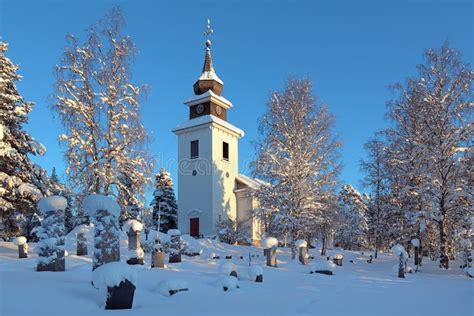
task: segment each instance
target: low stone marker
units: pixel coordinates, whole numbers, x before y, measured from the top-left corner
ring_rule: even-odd
[[[315,263],[313,270],[309,273],[313,274],[314,273],[328,275],[334,275],[334,272],[336,268],[336,264],[330,261],[323,261]]]
[[[93,271],[93,284],[104,294],[106,302],[105,309],[109,310],[124,309],[131,309],[133,305],[134,294],[136,287],[136,274],[134,270],[125,263],[119,261],[104,264]]]
[[[159,238],[157,237],[155,241],[155,243],[151,256],[151,268],[164,268],[165,264],[164,262],[165,260],[165,254],[162,249]]]
[[[308,259],[307,246],[307,242],[304,240],[297,240],[295,243],[295,247],[298,248],[299,258],[300,263],[304,265],[307,265],[309,260]]]
[[[128,238],[128,242],[129,258],[126,262],[131,265],[144,264],[144,252],[141,246],[141,241],[140,234],[143,229],[143,225],[138,221],[134,219],[130,219],[124,224],[123,229],[127,234]]]
[[[56,272],[61,271],[65,271],[65,251],[64,247],[65,243],[65,231],[64,220],[65,222],[64,211],[67,206],[67,201],[64,197],[58,196],[50,196],[40,200],[38,206],[44,218],[37,232],[37,235],[40,239],[37,245],[38,251],[38,258],[37,271],[51,271]]]
[[[168,231],[168,235],[170,236],[169,249],[169,263],[179,263],[182,261],[181,256],[182,252],[181,245],[181,232],[176,229],[172,229]]]
[[[368,258],[367,263],[370,263],[371,264],[373,260],[373,255],[370,255],[369,260]]]
[[[21,236],[14,238],[14,244],[18,246],[18,254],[20,259],[23,258],[28,258],[28,246],[26,237],[22,236]]]
[[[272,237],[267,237],[262,241],[262,245],[265,250],[264,253],[265,253],[267,258],[266,262],[267,266],[273,267],[277,267],[277,264],[276,253],[278,245],[278,241],[276,238]]]
[[[418,272],[418,269],[421,263],[419,259],[419,254],[420,240],[416,238],[414,239],[412,239],[411,242],[414,248],[414,258],[415,272]]]
[[[249,266],[249,273],[248,271],[249,277],[252,281],[253,280],[258,283],[262,283],[263,281],[263,268],[260,266],[253,265],[255,266]]]
[[[237,270],[237,266],[231,262],[225,262],[220,266],[219,270],[221,274],[228,275],[238,278]]]
[[[392,253],[399,258],[399,262],[397,266],[394,266],[394,270],[398,270],[398,277],[401,278],[405,278],[405,271],[407,267],[408,254],[403,246],[399,244],[395,244],[391,249]]]
[[[190,291],[189,290],[189,289],[186,281],[180,280],[166,280],[168,281],[163,281],[158,284],[158,290],[162,295],[167,296],[172,296],[180,292]]]
[[[342,266],[343,264],[343,255],[341,254],[335,254],[333,258],[333,262],[338,266]]]

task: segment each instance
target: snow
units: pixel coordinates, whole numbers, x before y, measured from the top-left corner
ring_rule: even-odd
[[[263,269],[261,266],[255,265],[253,265],[249,267],[248,271],[248,275],[251,280],[255,280],[257,276],[262,275],[263,275]]]
[[[334,255],[334,259],[339,259],[337,260],[343,259],[343,255],[339,253],[338,253]]]
[[[172,229],[168,230],[167,234],[170,236],[177,236],[181,235],[181,232],[177,229]]]
[[[129,258],[143,258],[144,256],[144,252],[142,248],[138,248],[140,249],[133,250],[129,250],[128,253]]]
[[[183,235],[182,238],[183,241],[186,245],[185,253],[194,254],[202,254],[203,252],[202,246],[201,245],[198,240],[189,235]]]
[[[36,186],[28,183],[22,183],[18,188],[18,193],[22,196],[28,195],[35,196],[40,198],[44,197],[43,196],[41,192]]]
[[[136,271],[126,263],[119,261],[105,264],[99,267],[92,272],[93,280],[94,287],[101,289],[107,289],[107,287],[112,287],[117,286],[126,279],[130,281],[132,284],[137,285],[137,280]]]
[[[214,80],[223,85],[223,83],[222,81],[215,72],[216,71],[210,70],[212,71],[204,71],[200,76],[198,80]]]
[[[224,291],[230,291],[239,288],[239,282],[237,278],[232,276],[226,275],[228,276],[223,276],[218,279],[216,283],[217,286],[224,289]]]
[[[230,262],[227,261],[227,262],[222,263],[220,267],[219,266],[219,271],[221,274],[230,275],[230,273],[234,271],[237,272],[237,267],[234,263]]]
[[[406,258],[408,258],[408,255],[403,246],[399,244],[395,244],[391,249],[392,253],[398,257],[399,257],[401,253],[403,253],[403,257]]]
[[[60,210],[64,211],[67,207],[67,201],[64,197],[60,196],[51,196],[44,198],[39,201],[38,206],[42,214],[46,214],[50,211],[56,210]]]
[[[307,246],[307,242],[304,240],[297,240],[295,243],[295,247],[298,248],[308,247]]]
[[[117,217],[120,215],[120,208],[118,204],[111,198],[103,195],[97,194],[92,194],[94,195],[89,195],[84,198],[82,202],[82,206],[84,210],[88,213],[91,218],[95,218],[95,215],[98,210],[108,210],[109,212]]]
[[[244,131],[225,121],[219,118],[212,115],[205,115],[187,121],[184,123],[176,127],[172,130],[175,134],[179,134],[190,128],[192,128],[203,125],[203,126],[208,124],[213,123],[217,124],[223,127],[236,134],[240,137],[244,137],[245,134]]]
[[[268,249],[273,247],[277,247],[278,245],[278,240],[276,238],[272,237],[268,237],[261,241],[262,246],[264,249]]]
[[[469,267],[471,268],[466,269],[467,274],[472,278],[474,278],[474,267]]]
[[[76,256],[76,237],[74,233],[66,235],[66,250],[70,253],[66,260],[66,271],[59,273],[39,273],[35,271],[37,254],[30,254],[30,258],[18,259],[18,248],[11,242],[0,242],[0,315],[32,315],[45,316],[76,315],[107,316],[118,313],[130,316],[153,315],[194,315],[198,316],[241,315],[251,316],[272,315],[359,315],[370,316],[399,315],[398,311],[392,308],[394,301],[403,301],[403,310],[408,315],[472,315],[473,282],[459,266],[461,261],[453,262],[450,270],[438,269],[438,263],[423,257],[423,273],[407,274],[405,279],[400,279],[390,271],[391,266],[398,264],[398,258],[390,254],[380,253],[373,264],[366,263],[369,253],[363,256],[360,252],[328,250],[327,256],[333,256],[340,252],[346,260],[354,260],[357,264],[338,267],[335,275],[309,274],[308,266],[303,266],[291,259],[291,248],[279,247],[279,268],[263,268],[265,276],[264,283],[256,283],[254,279],[240,279],[238,291],[224,292],[222,288],[223,281],[217,268],[224,259],[212,261],[209,257],[213,253],[221,257],[233,255],[232,261],[240,271],[248,271],[254,266],[264,266],[266,260],[260,247],[229,245],[210,239],[197,240],[203,250],[203,256],[189,257],[183,256],[183,263],[168,264],[166,269],[149,269],[150,253],[145,254],[146,266],[129,266],[136,274],[137,287],[132,310],[124,311],[105,311],[103,305],[105,301],[98,296],[97,289],[91,286],[92,252],[85,256]],[[157,291],[158,284],[168,280],[172,282],[186,281],[189,290],[167,298]],[[127,260],[127,235],[120,231],[121,261]],[[309,268],[324,260],[319,255],[320,249],[309,249],[310,255],[315,256],[316,260],[310,260]],[[94,227],[88,227],[87,237],[89,250],[93,248]],[[250,269],[247,260],[249,253],[253,255]],[[29,241],[30,246],[35,247],[36,243]],[[244,256],[245,260],[240,260],[238,256]],[[237,282],[235,278],[229,281]]]
[[[14,238],[14,244],[18,246],[23,245],[27,243],[27,241],[26,237],[22,236],[21,236]]]
[[[412,239],[411,242],[414,247],[419,247],[420,243],[419,239]]]
[[[143,224],[140,222],[134,219],[130,219],[132,220],[127,220],[124,224],[122,228],[123,231],[127,233],[130,229],[130,228],[135,232],[141,232],[143,229]]]
[[[320,262],[316,262],[313,266],[313,271],[329,271],[333,272],[335,271],[337,266],[331,261],[318,261]]]
[[[188,283],[184,280],[179,279],[175,279],[173,280],[168,280],[162,281],[158,284],[157,288],[158,292],[164,296],[170,296],[170,291],[175,290],[189,289],[188,288]]]

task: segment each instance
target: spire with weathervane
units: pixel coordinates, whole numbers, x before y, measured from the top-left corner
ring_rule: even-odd
[[[214,93],[220,96],[222,93],[223,87],[223,83],[221,79],[217,75],[214,69],[212,64],[211,53],[211,43],[210,36],[213,32],[210,21],[208,18],[207,23],[207,28],[204,34],[206,38],[206,48],[205,59],[201,75],[193,86],[195,95],[200,95],[210,90]]]

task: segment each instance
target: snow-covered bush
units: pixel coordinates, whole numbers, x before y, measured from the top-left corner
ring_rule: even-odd
[[[157,287],[159,293],[163,295],[164,296],[171,296],[179,292],[185,291],[189,290],[187,282],[183,280],[175,279],[177,280],[166,280],[159,283]]]
[[[181,232],[176,229],[172,229],[168,231],[169,238],[170,236],[170,240],[167,244],[166,242],[165,250],[169,255],[169,262],[172,263],[177,263],[181,262],[181,256],[184,250],[183,245],[181,241]]]
[[[220,273],[226,275],[230,275],[236,277],[238,277],[237,272],[237,267],[234,263],[230,262],[227,261],[227,262],[222,263],[220,267],[219,268]]]
[[[40,240],[37,245],[38,252],[37,271],[65,271],[65,263],[64,252],[65,238],[64,211],[67,206],[67,200],[60,196],[50,196],[40,200],[38,206],[44,218],[41,224],[36,233]]]
[[[183,244],[182,248],[184,248],[183,253],[189,256],[193,256],[200,255],[203,253],[203,248],[198,240],[189,235],[183,235],[181,238]]]
[[[94,270],[104,264],[117,261],[120,261],[120,237],[118,219],[120,212],[120,207],[115,201],[108,197],[103,195],[94,194],[85,197],[82,202],[83,209],[87,212],[94,223],[95,227],[94,238],[93,270]]]

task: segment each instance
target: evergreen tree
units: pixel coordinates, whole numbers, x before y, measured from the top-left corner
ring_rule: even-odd
[[[6,56],[8,45],[0,40],[0,222],[1,234],[4,239],[20,233],[19,217],[30,218],[36,211],[36,204],[43,194],[41,190],[41,179],[37,177],[41,174],[41,168],[33,164],[28,155],[41,155],[45,154],[45,148],[23,129],[23,125],[28,122],[28,114],[32,111],[33,104],[24,100],[18,91],[15,84],[22,78],[16,71],[20,68],[11,62]]]
[[[153,200],[151,203],[153,210],[153,224],[156,230],[159,230],[166,233],[169,229],[173,229],[177,228],[177,204],[173,186],[173,182],[169,173],[165,170],[162,167],[156,176],[154,196]]]
[[[340,212],[343,219],[343,229],[340,229],[338,235],[338,243],[342,244],[345,249],[363,249],[368,246],[367,237],[368,232],[367,207],[367,198],[365,198],[356,190],[350,185],[344,185],[340,191],[338,201],[339,199]]]
[[[64,197],[67,201],[67,206],[64,213],[65,219],[65,224],[66,234],[73,230],[76,226],[80,224],[77,217],[77,210],[75,200],[76,198],[74,194],[65,184],[61,183],[54,167],[53,167],[51,175],[49,178],[49,182],[50,190],[51,194]]]

